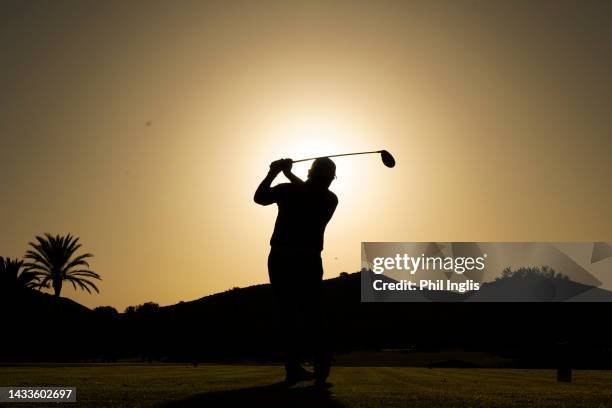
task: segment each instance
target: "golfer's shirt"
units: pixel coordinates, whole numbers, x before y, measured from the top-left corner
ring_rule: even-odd
[[[337,196],[327,189],[318,188],[307,183],[300,184],[284,183],[275,186],[271,190],[273,200],[278,206],[278,213],[273,234],[270,241],[271,247],[283,247],[322,251],[323,247],[325,227],[331,218],[338,204]]]

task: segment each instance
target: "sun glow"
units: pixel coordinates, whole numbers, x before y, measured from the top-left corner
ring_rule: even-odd
[[[278,127],[276,139],[282,141],[279,145],[283,146],[285,152],[290,155],[294,159],[299,159],[341,153],[343,148],[348,148],[348,141],[352,132],[347,125],[338,120],[333,120],[330,118],[312,117],[314,118],[303,117],[296,120],[292,120],[282,124]]]
[[[369,130],[357,115],[340,114],[339,112],[329,113],[304,113],[287,115],[274,121],[270,120],[262,131],[261,138],[268,141],[265,145],[266,151],[260,152],[261,158],[266,157],[267,162],[280,158],[290,158],[295,160],[360,151],[377,150],[377,146],[363,142],[368,139]],[[337,178],[329,188],[345,200],[358,204],[361,187],[369,183],[371,166],[376,168],[381,167],[380,158],[376,156],[357,156],[332,158],[337,166]],[[293,164],[293,173],[305,180],[312,161]],[[276,182],[287,182],[281,175]],[[356,210],[360,209],[358,205],[352,205]],[[354,165],[357,159],[361,165]]]
[[[306,114],[300,114],[286,115],[265,126],[262,136],[269,141],[266,152],[261,152],[271,159],[278,158],[290,158],[296,160],[350,152],[361,147],[362,129],[358,128],[355,121],[338,114],[334,115],[330,114],[312,113]],[[312,162],[296,163],[294,169],[296,174],[304,177]]]

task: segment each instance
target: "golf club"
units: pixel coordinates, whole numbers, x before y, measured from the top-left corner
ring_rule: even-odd
[[[395,160],[389,152],[385,150],[380,150],[378,151],[359,152],[351,153],[339,154],[324,156],[303,159],[297,160],[293,160],[292,163],[307,161],[327,157],[327,158],[345,156],[355,155],[370,154],[380,153],[383,164],[387,167],[392,168],[395,166]]]

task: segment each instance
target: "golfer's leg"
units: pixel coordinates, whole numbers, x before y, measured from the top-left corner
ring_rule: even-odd
[[[296,337],[297,330],[295,326],[295,306],[291,294],[291,288],[289,284],[287,274],[291,272],[287,270],[283,255],[271,250],[268,260],[268,267],[270,280],[275,298],[276,312],[279,323],[279,332],[282,344],[284,355],[285,369],[288,376],[299,367],[299,355]]]
[[[310,320],[313,335],[314,365],[315,377],[318,382],[324,382],[327,378],[330,372],[332,357],[331,347],[330,345],[331,341],[327,327],[327,323],[325,318],[322,288],[322,280],[323,272],[321,260],[319,256],[314,262],[313,268],[316,272],[313,277],[312,286],[312,303]]]
[[[285,301],[282,306],[284,310],[282,313],[283,315],[283,323],[285,338],[285,367],[288,377],[300,370],[301,366],[300,361],[299,332],[299,328],[296,323],[296,309],[290,292],[290,288],[285,288],[284,298],[285,296]]]

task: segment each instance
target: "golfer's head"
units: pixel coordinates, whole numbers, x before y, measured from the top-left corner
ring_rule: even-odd
[[[328,187],[334,179],[336,175],[336,165],[331,159],[327,158],[317,158],[313,163],[308,173],[308,179],[313,182]]]

